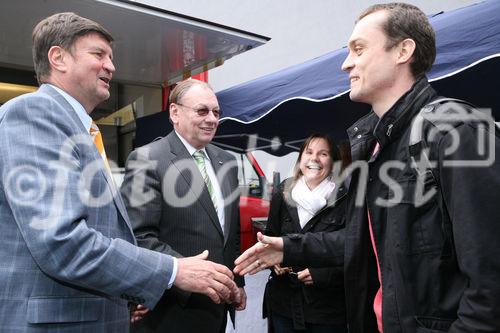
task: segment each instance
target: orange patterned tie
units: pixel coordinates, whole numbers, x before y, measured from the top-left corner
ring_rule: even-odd
[[[112,176],[111,169],[108,162],[105,151],[101,133],[98,127],[95,122],[92,122],[92,124],[90,130],[90,134],[93,138],[94,143],[98,151],[104,162],[106,168],[110,176]]]

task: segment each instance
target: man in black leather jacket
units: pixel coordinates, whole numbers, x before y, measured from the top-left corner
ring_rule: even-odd
[[[351,80],[351,100],[371,104],[373,111],[348,129],[354,161],[347,218],[344,262],[347,311],[350,332],[500,332],[500,212],[500,161],[494,158],[500,154],[500,142],[492,119],[460,103],[432,102],[439,98],[424,77],[435,59],[435,37],[426,17],[419,9],[409,4],[373,5],[360,15],[349,41],[349,54],[343,65]],[[298,235],[282,238],[261,238],[262,242],[238,259],[235,272],[254,272],[279,260],[285,265],[306,263],[310,266],[341,264],[341,245],[331,233]],[[424,139],[414,141],[415,133]]]

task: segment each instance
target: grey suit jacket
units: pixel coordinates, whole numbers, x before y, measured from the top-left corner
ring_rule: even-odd
[[[0,226],[0,331],[5,332],[127,332],[129,317],[127,304],[130,300],[153,308],[166,288],[172,272],[173,261],[171,257],[135,246],[135,241],[124,205],[89,135],[67,101],[49,85],[42,85],[38,91],[12,100],[0,107]]]
[[[133,151],[128,158],[125,177],[121,189],[139,246],[180,257],[196,255],[208,248],[209,260],[225,265],[231,269],[234,267],[234,261],[240,252],[239,215],[239,196],[236,160],[232,155],[213,145],[209,144],[206,149],[218,179],[225,202],[224,208],[225,216],[224,232],[222,229],[207,188],[193,158],[182,143],[174,130],[168,136]],[[195,330],[199,332],[214,332],[220,324],[224,310],[222,306],[216,305],[203,295],[189,295],[174,289],[166,293],[155,310],[138,325],[149,326],[150,331],[162,331],[177,332]],[[237,285],[243,286],[244,282],[242,278],[236,278]]]

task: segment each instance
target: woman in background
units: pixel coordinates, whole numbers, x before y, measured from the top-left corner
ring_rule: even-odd
[[[347,190],[343,184],[335,184],[332,180],[332,173],[334,162],[342,163],[338,148],[327,135],[313,134],[302,145],[294,170],[294,176],[282,182],[272,198],[265,235],[280,236],[297,233],[331,231],[342,233],[345,225],[345,205]],[[316,269],[304,267],[285,267],[275,266],[269,278],[264,297],[264,317],[268,317],[270,331],[278,333],[293,332],[303,332],[318,333],[322,332],[339,333],[348,332],[346,328],[343,267],[336,267]]]

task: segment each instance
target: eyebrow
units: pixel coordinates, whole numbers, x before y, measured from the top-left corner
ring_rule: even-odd
[[[348,45],[352,47],[353,46],[357,44],[362,44],[366,43],[366,40],[362,38],[357,38],[348,42]]]
[[[192,107],[195,108],[200,109],[205,108],[211,110],[220,110],[220,106],[217,106],[213,108],[211,108],[207,105],[203,103],[200,103],[196,104]]]
[[[95,51],[94,52],[96,51],[104,53],[108,53],[108,51],[104,48],[100,46],[92,46],[88,49],[91,51]],[[113,53],[111,49],[110,56],[111,54],[111,59],[113,59]]]
[[[322,149],[317,152],[323,153],[324,152],[329,153],[329,150],[327,149]],[[312,151],[312,148],[306,148],[306,151]]]

